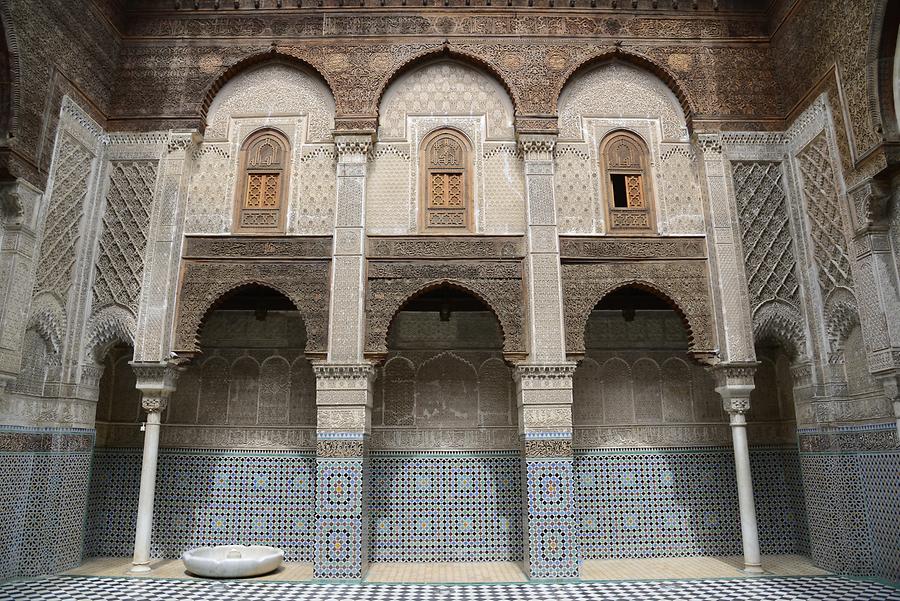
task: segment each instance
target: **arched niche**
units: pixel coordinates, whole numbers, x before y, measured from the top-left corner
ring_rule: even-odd
[[[593,62],[574,73],[560,93],[557,107],[561,141],[581,141],[596,138],[596,133],[584,121],[595,118],[616,119],[659,119],[663,141],[674,142],[687,142],[689,133],[687,119],[682,104],[667,84],[652,72],[620,59],[613,59],[603,62]]]
[[[321,142],[330,140],[334,124],[335,107],[334,98],[328,86],[320,76],[305,64],[277,56],[265,61],[248,61],[226,71],[211,87],[207,94],[205,143],[232,138],[231,119],[255,119],[264,124],[280,117],[306,117],[308,121],[306,135],[302,139],[311,142]]]
[[[417,63],[399,73],[384,90],[379,103],[378,141],[413,140],[407,128],[409,119],[427,118],[429,122],[439,123],[447,117],[484,117],[486,122],[486,138],[491,139],[514,140],[513,123],[515,111],[509,95],[499,80],[481,68],[453,58],[439,58],[422,63]]]
[[[689,352],[689,337],[684,319],[667,298],[646,287],[626,285],[606,295],[592,308],[585,327],[585,352],[574,373],[573,392],[573,424],[577,432],[576,444],[591,446],[626,446],[632,443],[664,446],[676,443],[690,444],[689,436],[696,435],[696,444],[710,444],[709,436],[696,434],[695,426],[726,422],[720,403],[712,416],[707,398],[715,395],[712,382],[703,366],[693,360]]]
[[[503,357],[503,330],[494,312],[482,299],[464,288],[443,284],[420,291],[406,300],[394,315],[388,331],[386,360],[376,368],[373,431],[383,427],[407,428],[428,432],[418,438],[442,446],[449,442],[440,438],[439,430],[477,430],[487,428],[506,428],[505,437],[515,431],[516,419],[512,370]],[[467,444],[464,434],[461,439],[463,446]]]
[[[107,346],[98,357],[102,372],[99,382],[98,400],[95,418],[98,432],[98,446],[106,446],[105,435],[118,424],[134,429],[134,425],[144,420],[141,405],[141,393],[136,387],[136,377],[130,363],[133,358],[133,347],[125,342],[116,341]]]
[[[209,426],[219,425],[237,428],[299,427],[315,428],[315,382],[310,361],[305,354],[307,333],[303,317],[289,298],[276,289],[258,284],[247,284],[232,290],[221,297],[205,316],[199,337],[200,352],[179,378],[178,387],[172,397],[166,424]]]
[[[698,360],[705,361],[716,353],[716,342],[706,263],[698,261],[646,262],[621,263],[563,264],[564,313],[566,333],[566,353],[576,358],[582,355],[586,347],[585,337],[589,319],[598,302],[621,289],[641,289],[664,301],[680,318],[686,332],[689,353]]]

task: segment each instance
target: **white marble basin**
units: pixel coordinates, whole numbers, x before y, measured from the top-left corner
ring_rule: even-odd
[[[282,564],[284,557],[283,550],[267,546],[256,546],[227,545],[212,547],[202,547],[189,550],[182,555],[182,559],[187,570],[195,575],[214,578],[236,578],[260,575],[274,571]]]

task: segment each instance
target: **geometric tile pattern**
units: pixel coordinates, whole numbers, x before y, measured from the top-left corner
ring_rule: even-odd
[[[900,451],[830,453],[807,452],[801,453],[801,460],[809,520],[811,553],[817,564],[827,569],[845,574],[875,576],[900,583]]]
[[[371,561],[393,562],[522,561],[522,523],[521,458],[516,452],[503,454],[468,454],[460,456],[376,454],[372,456],[371,489],[369,505],[371,509]]]
[[[866,521],[869,525],[874,573],[880,577],[896,582],[900,582],[900,452],[860,453],[857,457],[857,463],[866,506]]]
[[[15,576],[27,576],[59,572],[79,565],[82,557],[82,538],[89,477],[91,452],[87,450],[0,452],[0,580]],[[87,431],[82,430],[72,434],[49,430],[48,434],[52,439],[52,448],[66,448],[66,438],[81,439]]]
[[[569,456],[550,459],[535,459],[529,458],[525,459],[528,514],[526,562],[531,579],[565,579],[578,577],[578,540],[575,517],[575,499],[573,461]]]
[[[316,578],[360,579],[363,574],[363,567],[367,562],[367,522],[363,508],[364,504],[363,474],[367,466],[368,459],[363,457],[340,459],[326,459],[319,456],[316,460],[316,529],[314,571]]]
[[[57,576],[53,577],[0,584],[0,601],[70,601],[92,599],[108,601],[133,601],[139,599],[177,599],[181,601],[323,601],[343,600],[364,601],[521,601],[542,600],[565,601],[674,601],[679,600],[702,601],[801,601],[900,601],[900,590],[881,583],[853,580],[836,576],[790,577],[665,581],[606,581],[544,584],[538,583],[453,586],[379,584],[329,584],[285,582],[179,580]]]
[[[224,451],[164,450],[160,451],[157,473],[151,553],[151,557],[178,558],[183,551],[197,546],[229,544],[267,544],[283,548],[287,561],[311,561],[314,538],[314,487],[315,461],[312,455],[296,453],[239,453]],[[141,464],[141,449],[104,449],[95,450],[87,526],[86,555],[126,557],[132,554]]]
[[[733,452],[727,448],[688,449],[608,450],[576,453],[574,462],[576,478],[576,511],[580,532],[580,551],[582,559],[635,558],[699,555],[718,556],[738,554],[742,551]],[[805,518],[796,449],[754,448],[751,452],[751,465],[762,552],[767,553],[801,553],[807,545]]]

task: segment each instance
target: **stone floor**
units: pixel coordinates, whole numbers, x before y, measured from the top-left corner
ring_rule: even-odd
[[[585,561],[580,571],[583,580],[633,580],[739,578],[756,577],[741,571],[741,557],[705,557],[601,560]],[[369,569],[366,581],[372,583],[509,583],[528,582],[520,564],[515,562],[486,562],[482,563],[374,563]],[[159,560],[152,563],[152,573],[133,575],[128,572],[131,566],[130,559],[120,558],[93,558],[65,574],[85,576],[122,576],[193,579],[197,578],[186,572],[181,560]],[[808,558],[798,555],[780,555],[763,557],[763,568],[769,575],[786,576],[804,576],[825,575],[829,573],[814,566]],[[309,581],[313,579],[312,563],[286,563],[274,573],[252,579],[263,581]]]
[[[876,601],[900,601],[900,589],[876,582],[855,580],[836,576],[729,578],[706,580],[672,580],[614,581],[549,584],[524,583],[514,584],[479,584],[456,586],[433,584],[324,584],[297,582],[270,582],[257,580],[219,581],[179,579],[66,576],[55,576],[0,583],[0,601],[148,601],[167,600],[190,601],[554,601],[845,601],[855,600]]]

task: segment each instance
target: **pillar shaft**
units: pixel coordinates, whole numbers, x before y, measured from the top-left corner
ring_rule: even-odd
[[[150,572],[150,552],[160,431],[161,413],[166,409],[170,395],[174,391],[179,369],[175,364],[165,362],[155,363],[146,363],[132,362],[137,381],[136,387],[143,392],[142,407],[147,414],[144,432],[144,440],[140,488],[134,547],[132,572]]]
[[[371,422],[373,368],[363,357],[365,271],[365,196],[368,152],[371,146],[371,135],[335,135],[337,155],[337,190],[329,320],[329,342],[327,360],[315,366],[316,376],[317,428],[316,538],[314,558],[314,575],[321,579],[363,579],[368,566],[368,525],[367,480],[369,476],[367,446]]]
[[[146,398],[144,406],[147,411],[144,433],[144,441],[137,517],[132,572],[139,572],[150,571],[150,550],[158,456],[160,425],[160,416],[164,403],[159,405],[157,409],[147,409]]]
[[[729,414],[735,458],[735,468],[741,528],[744,565],[745,572],[762,573],[760,550],[746,424],[746,414],[750,407],[749,398],[754,386],[753,376],[757,363],[730,363],[717,366],[714,371],[717,382],[716,391],[722,398],[725,411]]]
[[[572,377],[574,365],[567,363],[565,355],[561,272],[554,192],[554,163],[555,135],[519,132],[519,144],[523,151],[526,185],[527,250],[524,262],[527,298],[528,360],[516,370],[520,426],[522,435],[523,503],[525,536],[524,559],[526,572],[531,579],[565,579],[578,577],[577,536],[574,511],[574,484],[572,448]]]

